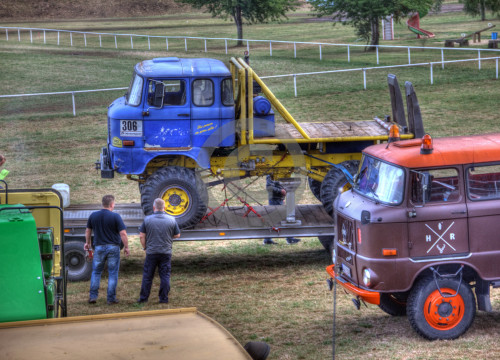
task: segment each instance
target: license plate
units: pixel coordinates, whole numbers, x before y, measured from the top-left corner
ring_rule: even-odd
[[[120,136],[125,137],[138,137],[142,136],[142,120],[120,120]]]
[[[351,278],[351,269],[349,267],[342,263],[341,266],[342,272],[350,278]]]

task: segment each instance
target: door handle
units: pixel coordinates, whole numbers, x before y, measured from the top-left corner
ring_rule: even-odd
[[[452,214],[466,214],[466,211],[464,210],[460,211],[456,211],[450,213]]]
[[[191,115],[188,113],[181,113],[183,114],[178,114],[179,117],[188,117]]]

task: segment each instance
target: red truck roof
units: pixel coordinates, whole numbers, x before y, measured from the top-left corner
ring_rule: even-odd
[[[483,135],[437,138],[433,139],[433,150],[431,154],[420,154],[421,139],[404,140],[392,143],[387,148],[387,144],[381,144],[368,147],[363,152],[383,160],[402,166],[410,168],[431,167],[461,164],[480,163],[494,161],[500,161],[500,133]]]

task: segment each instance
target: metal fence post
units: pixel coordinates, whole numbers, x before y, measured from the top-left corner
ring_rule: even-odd
[[[207,52],[207,43],[206,38],[204,41],[205,53]]]
[[[410,47],[408,47],[408,64],[411,64],[411,60]]]
[[[189,51],[187,49],[187,38],[184,38],[185,42],[185,52]]]
[[[294,41],[294,58],[296,58],[296,44]]]
[[[44,44],[46,44],[46,31],[44,30],[43,32]]]
[[[115,48],[117,48],[117,38],[115,34],[114,38],[115,42]]]
[[[430,64],[430,82],[432,86],[433,84],[433,65],[432,63],[428,63]]]
[[[30,28],[30,42],[33,43],[33,40],[32,31]]]
[[[72,102],[73,112],[73,116],[76,116],[75,99],[75,94],[76,93],[72,92]]]
[[[363,77],[364,89],[365,91],[367,87],[366,82],[366,69],[363,69]]]
[[[294,85],[294,92],[296,98],[297,96],[297,91],[296,78],[296,74],[293,75]]]
[[[376,49],[376,56],[377,66],[379,63],[379,47],[377,44]]]
[[[18,41],[20,42],[21,41],[20,34],[20,30],[18,27]]]
[[[168,38],[166,38],[166,51],[168,51],[169,46],[168,42]]]
[[[100,33],[99,35],[99,44],[101,48],[102,46],[102,37]]]
[[[8,41],[8,29],[6,29],[6,41]]]
[[[57,35],[57,45],[60,45],[60,33],[58,30]]]
[[[269,45],[270,51],[270,55],[272,58],[272,43],[270,40]]]
[[[70,34],[70,45],[73,46],[72,33],[71,31]]]
[[[351,46],[347,45],[347,59],[349,63],[350,61],[350,47]]]
[[[149,35],[148,38],[148,49],[151,50],[150,39]]]
[[[133,49],[133,39],[131,35],[130,37],[131,45],[131,49]]]
[[[444,49],[441,49],[441,55],[442,65],[442,69],[444,69]]]
[[[225,39],[225,54],[227,55],[228,54],[227,43],[227,39]]]
[[[319,48],[319,55],[321,61],[322,59],[322,47],[320,43]]]
[[[84,42],[86,48],[87,46],[87,44],[86,33],[84,33]]]
[[[499,77],[499,68],[498,64],[499,62],[498,60],[500,59],[496,58],[496,79],[500,78]]]
[[[478,69],[481,70],[481,52],[482,51],[478,50]]]

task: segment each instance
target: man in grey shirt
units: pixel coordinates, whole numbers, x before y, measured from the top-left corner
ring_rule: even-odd
[[[170,290],[170,279],[171,267],[172,245],[173,239],[180,237],[180,230],[174,218],[164,212],[165,203],[162,199],[156,198],[153,204],[153,214],[145,217],[143,224],[139,228],[141,245],[146,252],[146,258],[144,263],[143,274],[139,303],[144,303],[148,301],[155,272],[158,266],[160,280],[159,303],[168,303],[168,294]]]

